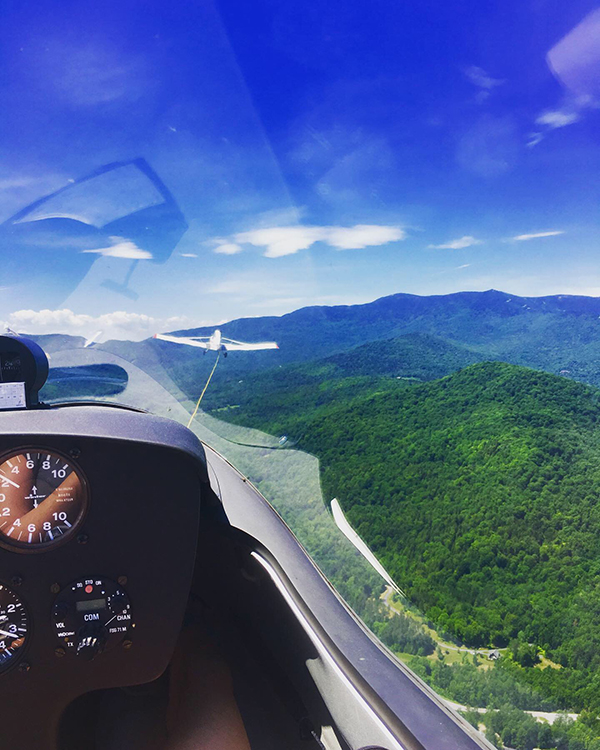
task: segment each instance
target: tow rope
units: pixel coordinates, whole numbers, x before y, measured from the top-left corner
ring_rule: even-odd
[[[191,425],[198,412],[201,402],[204,396],[216,369],[221,355],[221,350],[219,350],[216,358],[215,363],[198,400],[195,409],[186,427],[190,428]]]

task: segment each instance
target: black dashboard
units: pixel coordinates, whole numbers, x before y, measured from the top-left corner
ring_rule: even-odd
[[[201,496],[208,482],[204,450],[193,434],[178,424],[129,409],[78,405],[54,408],[4,412],[0,424],[0,701],[3,717],[2,746],[25,749],[58,747],[58,718],[76,698],[93,690],[151,682],[164,671],[170,660],[184,616],[194,568]]]

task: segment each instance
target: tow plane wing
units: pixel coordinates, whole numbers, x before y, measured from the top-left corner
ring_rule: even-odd
[[[279,349],[277,342],[269,342],[247,343],[234,341],[223,337],[222,342],[228,351],[249,351],[273,349]]]
[[[173,343],[191,346],[206,349],[208,348],[208,338],[177,337],[165,334],[154,334],[153,338],[156,339]]]

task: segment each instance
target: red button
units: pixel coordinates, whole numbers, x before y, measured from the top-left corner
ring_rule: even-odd
[[[91,585],[87,585],[85,588],[85,592],[88,594],[92,593],[93,589],[93,586]]]

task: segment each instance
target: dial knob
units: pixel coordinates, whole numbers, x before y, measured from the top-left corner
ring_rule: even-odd
[[[129,601],[127,596],[123,590],[118,590],[108,598],[108,605],[111,612],[115,614],[120,614],[128,610],[129,606]]]
[[[84,660],[91,661],[97,655],[103,651],[107,640],[108,634],[104,626],[95,623],[91,623],[83,626],[78,633],[77,640],[76,655]]]

